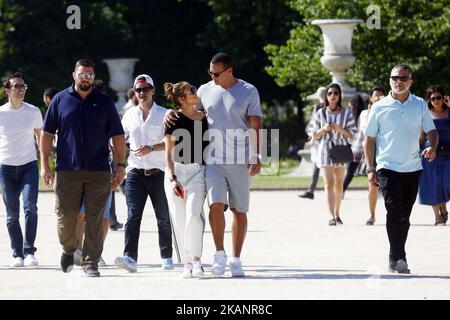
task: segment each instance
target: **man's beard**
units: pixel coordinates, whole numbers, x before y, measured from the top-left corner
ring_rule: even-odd
[[[92,84],[86,83],[87,84],[83,83],[79,83],[81,84],[76,84],[76,85],[80,90],[85,92],[90,90],[92,88]]]
[[[410,87],[411,86],[409,86],[402,90],[396,89],[395,86],[391,86],[392,91],[396,94],[402,95],[403,94],[407,93],[409,91]]]

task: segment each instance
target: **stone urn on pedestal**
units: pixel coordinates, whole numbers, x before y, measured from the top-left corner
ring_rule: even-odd
[[[364,21],[360,19],[318,19],[311,22],[314,25],[318,25],[322,31],[324,43],[324,53],[320,60],[322,64],[329,70],[332,77],[332,82],[340,85],[342,92],[342,104],[344,108],[356,93],[356,89],[349,86],[345,80],[345,76],[346,70],[350,68],[355,62],[355,57],[352,52],[351,46],[354,27],[359,23]],[[297,153],[302,157],[301,165],[290,175],[297,176],[305,175],[310,176],[315,165],[310,160],[310,150],[306,147]],[[317,93],[307,96],[307,100],[313,101],[313,103],[319,103],[319,97]],[[367,94],[362,94],[363,98],[367,98]],[[328,84],[320,84],[324,86]]]
[[[109,86],[117,92],[118,99],[116,103],[116,108],[119,113],[122,108],[127,102],[126,95],[128,89],[133,86],[133,72],[135,63],[140,60],[136,58],[120,58],[118,59],[105,59],[101,61],[107,64],[110,78]]]
[[[348,100],[350,100],[356,92],[355,88],[350,87],[345,80],[345,74],[347,69],[348,69],[354,64],[355,60],[351,47],[353,32],[354,29],[357,24],[364,21],[360,19],[318,19],[311,22],[314,25],[318,25],[322,31],[324,42],[324,53],[320,60],[323,66],[324,66],[329,70],[332,77],[332,82],[339,84],[342,90],[343,98],[343,105],[346,105]]]

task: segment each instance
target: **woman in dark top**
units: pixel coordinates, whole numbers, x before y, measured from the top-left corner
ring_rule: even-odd
[[[195,87],[185,81],[177,83],[164,83],[165,97],[175,104],[178,109],[180,116],[174,125],[165,129],[166,161],[167,167],[166,171],[165,190],[168,202],[171,219],[175,237],[175,244],[181,253],[184,266],[182,274],[182,278],[201,277],[204,273],[200,260],[202,253],[205,220],[203,210],[203,206],[206,195],[206,188],[204,176],[204,165],[203,154],[210,140],[206,137],[208,126],[204,113],[197,111],[194,107],[199,101]],[[200,118],[202,121],[193,121]]]

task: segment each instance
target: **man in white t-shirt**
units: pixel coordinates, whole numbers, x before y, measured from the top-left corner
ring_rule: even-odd
[[[7,213],[7,226],[11,244],[13,259],[10,267],[37,266],[38,262],[34,255],[36,249],[34,245],[37,228],[37,207],[39,172],[37,162],[35,136],[38,142],[43,122],[40,110],[36,107],[25,102],[24,99],[27,87],[20,73],[15,73],[8,76],[3,84],[9,101],[0,107],[0,183],[3,195],[3,199]],[[20,206],[20,194],[22,194],[25,219],[25,235],[22,232],[19,220]]]

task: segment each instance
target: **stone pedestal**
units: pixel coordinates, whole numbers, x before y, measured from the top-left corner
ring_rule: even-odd
[[[118,99],[116,103],[116,108],[119,113],[127,101],[126,96],[128,89],[133,86],[133,72],[135,63],[140,59],[132,58],[121,58],[119,59],[104,59],[103,62],[107,64],[108,69],[110,78],[109,85],[111,88],[117,92]]]

